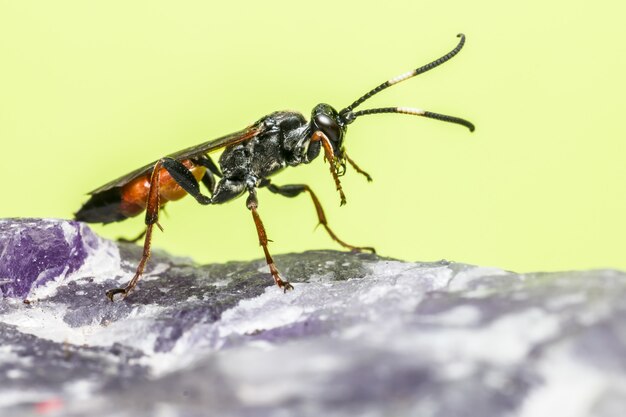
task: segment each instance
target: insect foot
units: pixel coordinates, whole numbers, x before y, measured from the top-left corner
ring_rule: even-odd
[[[353,247],[350,251],[350,252],[355,253],[359,253],[368,252],[374,254],[376,254],[376,252],[375,248],[371,247]]]
[[[105,292],[107,298],[112,302],[114,302],[115,298],[116,295],[121,294],[121,298],[119,299],[125,299],[129,292],[124,288],[114,288],[116,289],[111,289]]]
[[[294,290],[294,287],[287,281],[279,280],[281,281],[277,281],[277,284],[279,288],[282,288],[284,293],[287,293],[287,291]]]

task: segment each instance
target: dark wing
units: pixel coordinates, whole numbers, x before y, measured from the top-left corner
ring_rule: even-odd
[[[203,155],[250,139],[257,136],[265,131],[265,126],[262,122],[258,122],[242,130],[213,140],[181,150],[167,156],[177,160],[183,160]],[[121,187],[133,180],[143,175],[150,173],[156,162],[155,161],[104,185],[88,193],[94,195],[117,187]]]

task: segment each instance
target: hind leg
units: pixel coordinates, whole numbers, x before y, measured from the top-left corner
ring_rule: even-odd
[[[172,177],[185,191],[191,195],[201,204],[205,205],[211,203],[211,199],[205,196],[200,193],[198,183],[189,170],[181,163],[171,158],[163,158],[156,163],[153,169],[150,180],[150,186],[148,194],[145,219],[146,229],[144,236],[144,244],[142,256],[133,277],[124,288],[115,288],[107,291],[106,295],[112,302],[117,294],[121,294],[124,299],[136,286],[143,273],[151,252],[152,231],[155,224],[162,230],[158,222],[160,203],[160,199],[159,184],[161,169],[165,169]]]

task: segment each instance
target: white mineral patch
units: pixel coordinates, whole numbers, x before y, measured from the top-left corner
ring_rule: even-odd
[[[413,349],[442,363],[462,360],[474,363],[479,362],[492,363],[502,366],[511,365],[524,359],[533,347],[555,335],[559,328],[558,320],[538,309],[533,308],[517,314],[508,315],[496,320],[485,326],[476,328],[472,327],[460,328],[456,325],[450,328],[445,321],[450,318],[444,315],[444,321],[438,324],[442,326],[422,329],[418,332],[405,332],[404,337],[393,342],[399,348],[406,350]],[[436,319],[429,317],[428,323],[437,323]]]
[[[568,344],[561,344],[541,360],[538,367],[544,379],[539,387],[527,398],[522,407],[519,416],[524,417],[547,416],[557,412],[559,417],[586,417],[594,415],[590,410],[603,392],[612,386],[621,383],[617,375],[612,376],[591,367],[571,354]]]
[[[35,303],[31,308],[25,309],[16,309],[4,315],[3,316],[3,322],[8,324],[15,325],[21,332],[61,343],[70,343],[80,345],[87,343],[87,336],[91,326],[87,326],[80,328],[72,328],[62,320],[67,308],[63,305],[53,309],[48,305],[42,307]]]
[[[451,291],[465,291],[471,288],[471,284],[480,279],[489,276],[501,277],[504,279],[519,279],[517,275],[511,273],[498,268],[488,267],[474,267],[466,270],[462,271],[455,276],[448,288]],[[483,290],[489,290],[485,288],[476,289],[474,294],[470,293],[466,293],[466,295],[482,296],[484,294]]]
[[[156,339],[158,335],[153,332],[154,326],[153,318],[164,311],[164,307],[153,305],[147,305],[133,310],[130,315],[122,321],[116,321],[105,326],[101,325],[86,326],[90,330],[86,332],[87,344],[91,346],[110,346],[115,343],[118,343],[138,349],[149,354],[153,353]]]
[[[65,222],[61,222],[52,219],[48,219],[51,226],[57,226],[60,224],[61,229],[64,235],[65,240],[68,242],[72,242],[76,238],[78,234],[78,230],[76,226],[72,224]]]
[[[265,330],[287,325],[296,321],[301,317],[304,311],[305,307],[301,305],[296,307],[290,303],[296,296],[295,291],[302,291],[302,285],[294,284],[294,291],[284,294],[272,287],[268,288],[263,295],[240,302],[236,307],[228,310],[223,313],[221,318],[216,324],[220,337],[224,338],[233,333],[240,334],[245,334],[261,330]]]
[[[419,265],[413,265],[398,261],[382,261],[372,265],[372,276],[380,278],[390,277],[399,281],[408,280],[407,284],[412,287],[417,286],[425,290],[436,290],[446,287],[452,275],[452,271],[447,266],[435,267],[423,267]],[[417,275],[419,275],[419,280],[415,280]]]
[[[17,326],[19,331],[59,343],[69,343],[75,345],[100,346],[110,346],[115,343],[121,343],[148,352],[153,351],[154,343],[156,336],[149,331],[154,326],[151,317],[163,310],[163,307],[153,306],[145,306],[133,310],[125,321],[120,321],[106,325],[95,323],[79,327],[72,327],[62,319],[66,313],[66,307],[62,305],[55,305],[34,303],[31,308],[16,310],[3,315],[3,322],[9,324]],[[137,337],[140,333],[148,336]]]
[[[152,269],[145,273],[142,277],[142,281],[153,280],[158,279],[158,277],[171,268],[167,263],[157,263]],[[122,280],[129,280],[132,275],[127,276],[129,277],[123,277]]]
[[[15,404],[26,403],[34,403],[45,400],[49,398],[53,395],[52,393],[40,392],[36,392],[21,390],[0,390],[0,408],[14,406]]]
[[[421,321],[436,324],[441,326],[458,327],[466,327],[478,325],[482,316],[481,312],[477,307],[469,305],[462,305],[453,308],[445,312],[429,316],[425,315],[421,317]]]

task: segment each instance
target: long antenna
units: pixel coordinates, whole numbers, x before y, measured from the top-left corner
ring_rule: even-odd
[[[436,60],[414,70],[404,73],[381,84],[367,93],[347,107],[340,111],[340,115],[347,116],[346,119],[353,119],[348,115],[352,110],[379,92],[393,85],[411,78],[415,76],[428,71],[444,63],[456,55],[462,48],[465,42],[465,34],[458,34],[457,36],[460,40],[456,47],[450,52]]]
[[[380,108],[370,109],[348,113],[345,118],[347,123],[351,123],[356,117],[372,114],[387,113],[395,113],[406,114],[424,117],[461,125],[467,127],[472,133],[475,129],[475,126],[470,122],[464,119],[452,116],[432,112],[416,108],[398,107],[388,107],[384,108]]]

